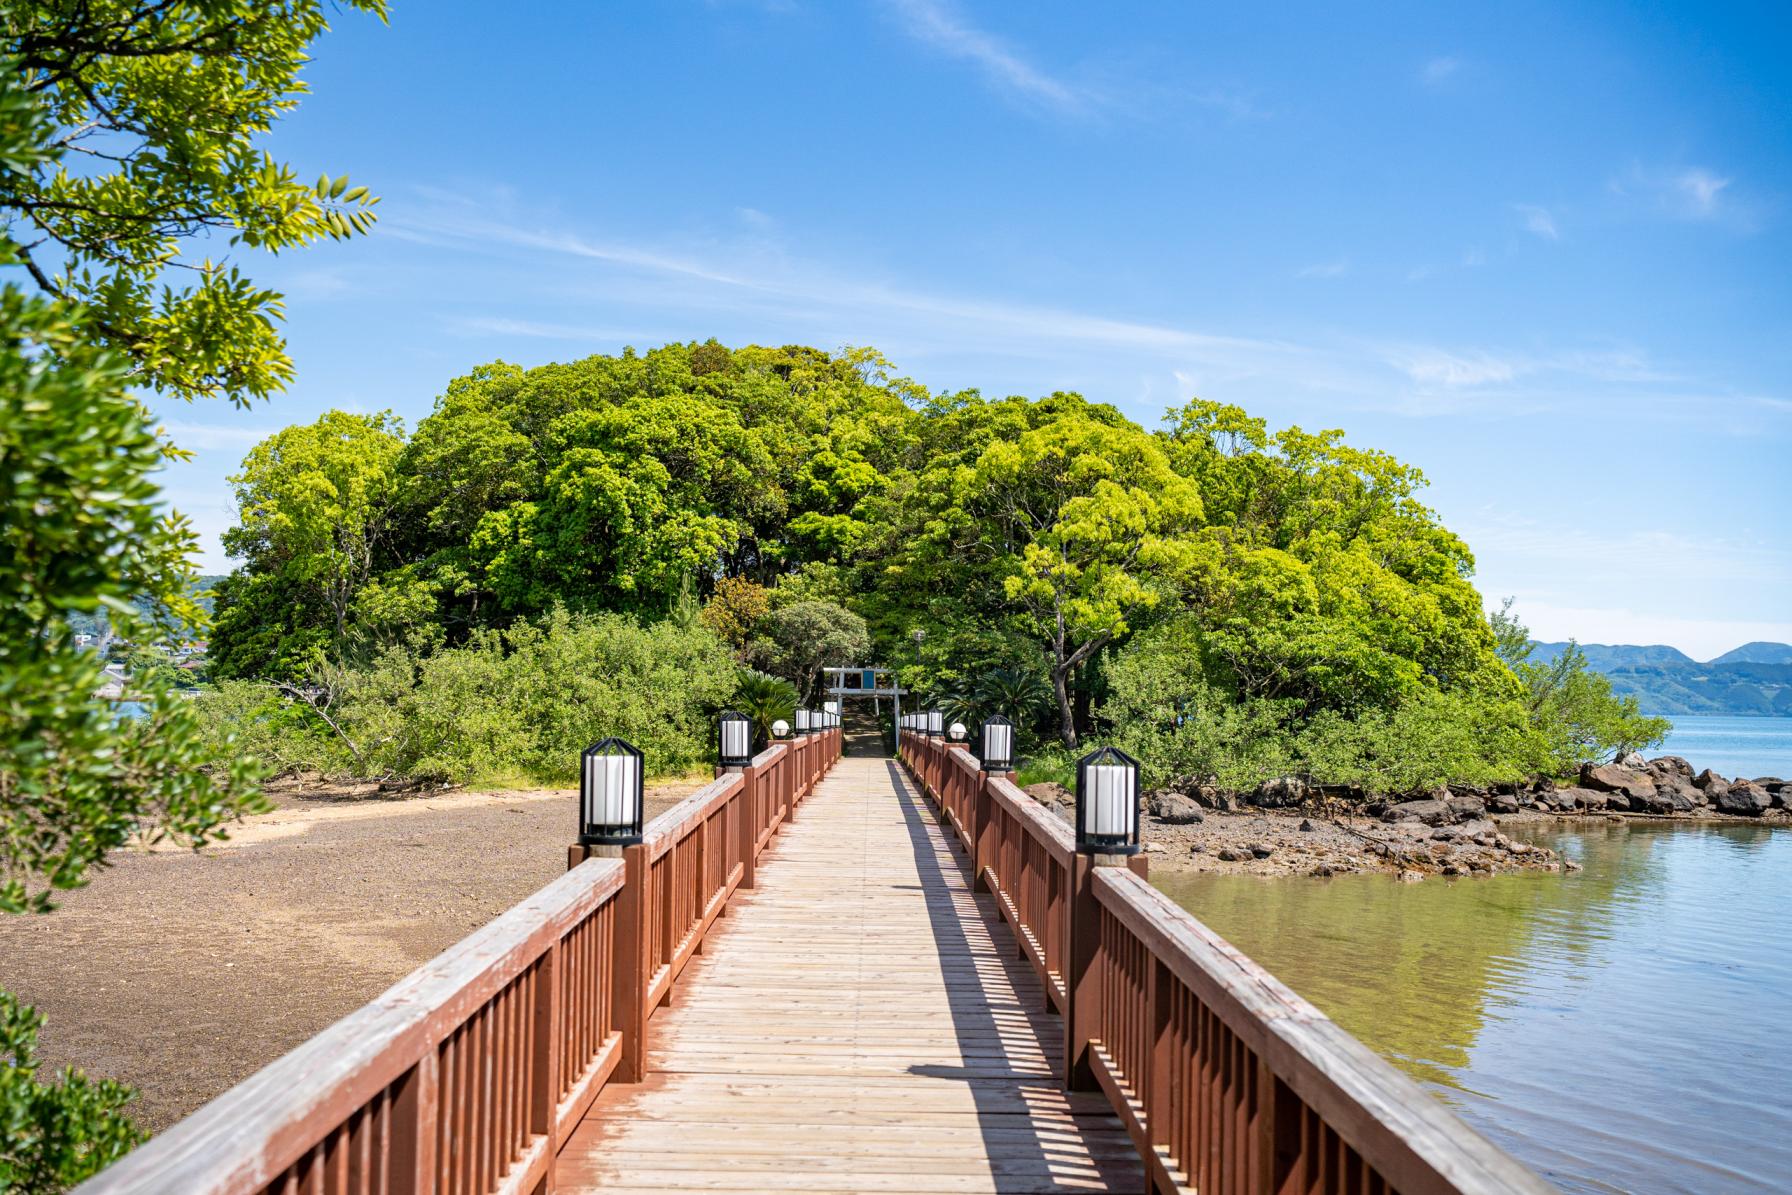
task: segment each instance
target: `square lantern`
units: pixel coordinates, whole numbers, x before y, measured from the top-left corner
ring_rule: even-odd
[[[1076,836],[1078,850],[1087,853],[1110,854],[1132,854],[1140,851],[1138,765],[1136,759],[1112,747],[1101,747],[1078,761],[1076,800]]]
[[[830,726],[837,725],[841,710],[841,704],[839,700],[829,700],[824,702],[823,710],[828,716]]]
[[[581,761],[580,826],[579,840],[582,845],[620,845],[640,842],[642,834],[644,769],[642,752],[620,738],[608,738],[584,750]]]
[[[795,731],[798,736],[804,736],[810,734],[813,729],[813,712],[806,708],[800,707],[795,710]]]
[[[993,772],[1013,772],[1013,757],[1014,729],[1011,721],[1002,715],[996,713],[982,723],[979,730],[978,755],[983,770]]]
[[[943,734],[944,728],[944,719],[942,711],[935,709],[927,712],[926,717],[926,732],[929,736],[937,737]]]
[[[718,718],[718,763],[723,768],[747,767],[752,761],[752,737],[751,718],[741,713],[729,710],[723,712]]]

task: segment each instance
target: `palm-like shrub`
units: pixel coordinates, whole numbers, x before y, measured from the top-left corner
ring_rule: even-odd
[[[778,720],[793,721],[798,695],[794,686],[781,678],[747,668],[739,668],[734,707],[752,720],[755,748],[761,748],[770,742],[772,724]]]

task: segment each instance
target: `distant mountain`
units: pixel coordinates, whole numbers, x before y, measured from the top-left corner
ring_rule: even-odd
[[[1772,664],[1792,664],[1792,645],[1762,641],[1755,641],[1743,645],[1713,659],[1711,664],[1749,663]]]
[[[1693,660],[1677,649],[1666,645],[1622,645],[1580,644],[1580,649],[1587,659],[1590,666],[1599,671],[1643,665],[1657,665],[1694,664]],[[1540,663],[1553,662],[1567,647],[1568,643],[1535,643],[1533,647],[1533,660]]]
[[[1610,678],[1615,693],[1635,695],[1644,713],[1664,715],[1709,714],[1792,716],[1792,645],[1755,641],[1704,663],[1694,661],[1678,650],[1665,645],[1581,645],[1590,666]],[[1531,658],[1537,662],[1551,662],[1567,648],[1565,643],[1536,643]]]

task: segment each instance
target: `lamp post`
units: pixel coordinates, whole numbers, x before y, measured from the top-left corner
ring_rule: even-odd
[[[926,732],[929,737],[940,737],[944,731],[944,719],[942,711],[936,708],[926,712]]]
[[[581,845],[597,848],[599,854],[620,855],[623,846],[641,842],[642,833],[644,770],[642,752],[620,738],[606,738],[582,752],[579,841]]]
[[[963,723],[955,721],[948,728],[947,733],[949,738],[955,742],[963,742],[967,736],[967,730]]]
[[[774,738],[781,740],[786,738],[790,735],[791,729],[790,723],[783,719],[776,719],[771,726],[771,732]]]
[[[979,729],[978,755],[982,770],[989,772],[1012,772],[1014,731],[1011,721],[1001,714],[996,714],[984,720]]]
[[[718,765],[724,769],[748,767],[752,760],[751,739],[751,719],[739,712],[728,710],[719,715],[717,728]]]
[[[1138,760],[1113,747],[1101,747],[1078,761],[1076,797],[1076,839],[1078,852],[1100,856],[1122,856],[1136,854],[1140,849],[1139,826]]]
[[[798,737],[808,736],[813,730],[813,712],[805,707],[800,707],[795,710],[795,732]]]

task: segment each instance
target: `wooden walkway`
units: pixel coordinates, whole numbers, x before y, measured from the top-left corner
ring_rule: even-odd
[[[973,896],[962,855],[894,760],[842,758],[759,863],[756,890],[739,892],[651,1027],[647,1081],[606,1086],[558,1157],[556,1191],[1029,1192],[1143,1190],[1145,1181],[1136,1151],[1103,1094],[1064,1092],[1051,1060],[1062,1057],[1061,1026],[988,894]]]

